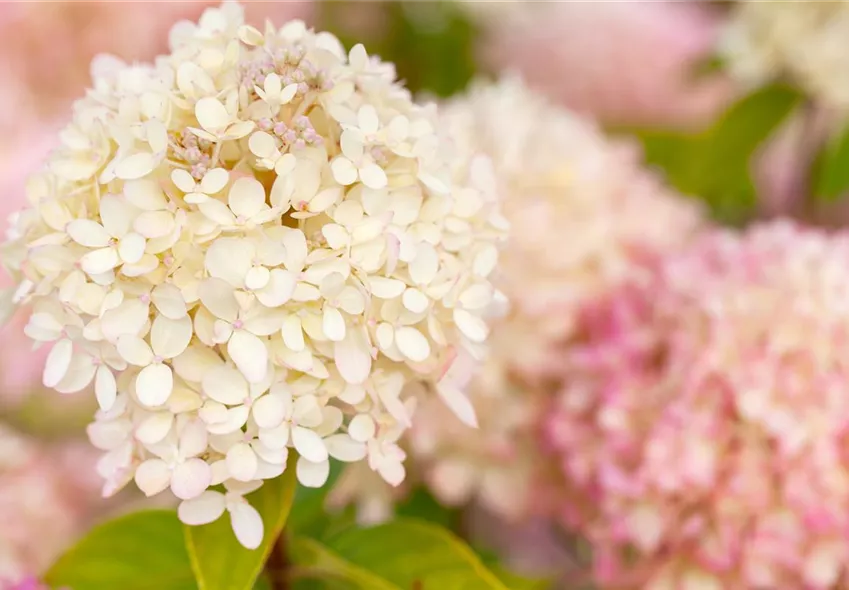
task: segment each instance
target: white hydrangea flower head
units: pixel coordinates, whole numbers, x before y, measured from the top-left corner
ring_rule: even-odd
[[[417,106],[394,78],[394,68],[369,56],[360,44],[346,54],[335,36],[310,31],[299,20],[261,31],[244,24],[241,6],[229,3],[205,12],[198,23],[179,23],[170,35],[172,53],[149,65],[128,65],[103,57],[93,64],[94,87],[75,105],[73,120],[61,134],[61,145],[27,187],[31,207],[13,217],[2,257],[18,285],[3,295],[6,316],[18,305],[33,310],[25,332],[39,345],[51,346],[43,382],[68,395],[92,385],[101,408],[89,428],[90,439],[104,454],[98,466],[109,496],[133,479],[147,496],[169,489],[182,501],[180,513],[188,524],[208,522],[228,512],[240,542],[254,547],[262,537],[261,520],[241,497],[285,470],[290,447],[298,451],[297,476],[302,485],[321,487],[328,477],[329,459],[364,463],[394,486],[406,477],[398,438],[410,426],[416,398],[407,386],[422,383],[473,423],[469,401],[440,380],[459,350],[479,355],[487,334],[482,317],[494,293],[489,281],[504,228],[492,201],[468,200],[470,192],[454,185],[433,110]],[[224,483],[226,495],[207,490]]]
[[[729,71],[743,83],[754,86],[762,84],[778,77],[785,77],[801,86],[813,97],[823,102],[826,106],[843,110],[849,108],[849,54],[846,50],[846,39],[849,34],[849,2],[841,0],[833,2],[741,2],[736,5],[733,15],[720,39],[719,51],[728,63]]]

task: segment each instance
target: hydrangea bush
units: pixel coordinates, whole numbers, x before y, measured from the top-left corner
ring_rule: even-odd
[[[92,444],[105,452],[97,466],[108,497],[133,480],[148,497],[169,489],[180,500],[179,517],[188,524],[206,524],[229,512],[236,536],[245,547],[259,546],[263,521],[242,496],[284,472],[290,447],[298,452],[297,477],[303,486],[323,486],[331,458],[349,462],[363,461],[393,486],[404,480],[404,453],[396,442],[411,423],[415,402],[404,387],[419,382],[471,424],[475,419],[468,399],[442,377],[461,350],[478,356],[488,331],[482,317],[495,293],[490,282],[504,225],[491,200],[476,187],[454,185],[449,164],[450,147],[438,136],[433,109],[417,106],[396,79],[393,66],[369,56],[360,44],[347,53],[332,35],[310,31],[299,21],[260,30],[244,24],[240,5],[207,10],[198,24],[181,22],[170,32],[171,53],[148,65],[128,65],[104,56],[94,61],[92,90],[74,105],[73,121],[60,133],[61,144],[26,188],[30,207],[14,216],[3,257],[17,284],[4,294],[4,315],[23,305],[32,311],[25,331],[37,344],[51,347],[43,374],[44,384],[68,395],[93,386],[100,408],[88,431]]]

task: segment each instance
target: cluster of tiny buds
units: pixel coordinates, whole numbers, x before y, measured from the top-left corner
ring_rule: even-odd
[[[211,154],[213,150],[213,144],[207,140],[198,137],[190,130],[187,128],[178,133],[170,133],[170,142],[177,156],[184,160],[189,166],[189,172],[196,180],[201,180],[211,166]]]
[[[267,53],[260,56],[241,61],[238,65],[242,86],[251,91],[255,86],[262,86],[268,74],[275,73],[279,75],[284,86],[292,84],[298,84],[296,95],[301,96],[305,95],[311,90],[326,92],[332,89],[334,84],[325,70],[317,67],[309,60],[304,58],[306,51],[301,47],[286,47],[274,50],[272,55]]]
[[[299,148],[321,145],[324,139],[317,133],[308,117],[304,115],[300,115],[293,119],[290,127],[281,121],[276,121],[269,118],[264,118],[258,121],[257,125],[260,130],[271,133],[281,140],[283,145]]]

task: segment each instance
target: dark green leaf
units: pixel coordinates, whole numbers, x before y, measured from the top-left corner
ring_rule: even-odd
[[[818,155],[813,168],[814,195],[818,200],[829,202],[837,199],[849,191],[849,127],[842,130],[839,134],[835,135],[829,143],[825,145]]]
[[[643,143],[646,162],[662,171],[671,185],[683,193],[704,199],[717,219],[738,224],[744,221],[754,212],[757,197],[750,173],[750,167],[753,157],[764,142],[799,104],[802,97],[797,91],[786,86],[774,85],[759,90],[732,105],[713,126],[703,132],[692,134],[661,131],[638,131],[634,133]]]
[[[402,502],[397,505],[396,514],[401,517],[417,518],[423,520],[451,529],[456,523],[459,517],[459,510],[448,508],[439,503],[424,487],[418,487]]]
[[[261,513],[264,525],[263,543],[255,550],[247,550],[238,543],[231,528],[230,520],[227,514],[209,525],[184,527],[186,546],[197,581],[199,590],[246,590],[252,588],[270,554],[275,541],[283,529],[293,502],[296,484],[295,454],[291,453],[286,470],[282,476],[265,482],[260,489],[247,496],[248,502]]]
[[[182,527],[175,513],[168,511],[144,511],[130,514],[96,527],[68,552],[61,556],[45,575],[45,581],[52,587],[66,587],[79,590],[193,590],[197,588],[183,540]]]
[[[330,467],[330,473],[327,483],[320,488],[308,488],[304,486],[299,486],[296,492],[293,507],[287,524],[290,531],[295,534],[308,536],[314,538],[321,538],[329,528],[333,526],[337,520],[344,520],[346,526],[353,522],[353,516],[350,511],[334,514],[329,512],[326,505],[327,497],[344,468],[343,464],[335,460],[331,460]]]

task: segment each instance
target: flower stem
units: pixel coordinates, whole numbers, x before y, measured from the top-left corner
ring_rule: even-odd
[[[291,564],[289,564],[286,544],[287,538],[285,529],[276,540],[265,566],[265,570],[268,578],[271,590],[290,590],[288,570]]]

